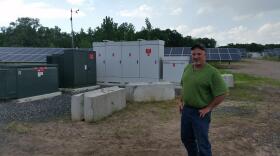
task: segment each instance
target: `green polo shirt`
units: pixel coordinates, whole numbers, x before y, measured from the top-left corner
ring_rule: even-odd
[[[206,63],[203,67],[202,69],[194,70],[192,64],[187,65],[184,70],[181,81],[183,92],[182,96],[183,96],[184,103],[192,107],[198,108],[202,108],[208,105],[214,98],[214,97],[225,94],[228,90],[228,89],[221,75],[218,70],[209,64]]]

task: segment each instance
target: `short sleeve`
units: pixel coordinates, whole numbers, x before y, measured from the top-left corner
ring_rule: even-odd
[[[211,81],[211,89],[212,93],[215,97],[218,96],[225,94],[228,92],[228,89],[224,80],[221,75],[219,71],[215,70],[215,72],[213,74],[211,78],[212,78]]]

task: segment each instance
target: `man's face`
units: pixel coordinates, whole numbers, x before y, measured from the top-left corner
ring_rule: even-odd
[[[199,66],[204,64],[206,59],[205,52],[205,51],[198,48],[196,48],[192,50],[192,61],[194,65]]]

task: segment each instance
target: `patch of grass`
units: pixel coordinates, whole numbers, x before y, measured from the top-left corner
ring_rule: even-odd
[[[31,126],[27,125],[29,124],[16,122],[12,122],[8,124],[5,128],[5,130],[10,131],[8,132],[13,132],[22,134],[23,133],[27,133],[31,130]]]
[[[280,56],[267,56],[263,57],[264,60],[275,61],[280,62]]]
[[[235,83],[238,85],[239,84],[245,86],[262,86],[267,85],[276,87],[280,87],[280,81],[278,80],[273,79],[269,78],[255,76],[247,74],[241,73],[235,73],[225,70],[221,70],[219,71],[223,74],[233,74]]]
[[[220,69],[222,70],[219,71],[223,74],[233,74],[234,78],[235,85],[234,88],[230,88],[230,94],[227,98],[231,99],[232,100],[236,100],[255,101],[263,101],[264,97],[267,96],[266,93],[262,92],[260,88],[264,86],[269,86],[273,87],[280,88],[280,81],[268,78],[260,77],[242,73],[233,73],[229,71]]]

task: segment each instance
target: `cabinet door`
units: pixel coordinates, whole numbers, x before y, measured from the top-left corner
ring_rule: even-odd
[[[91,51],[92,52],[88,52],[87,65],[88,66],[87,69],[87,78],[88,84],[95,85],[96,83],[96,53]]]
[[[120,78],[121,76],[122,67],[121,63],[121,46],[117,45],[107,45],[106,48],[106,77],[116,77]]]
[[[140,76],[139,73],[140,68],[139,63],[139,45],[131,45],[127,46],[123,46],[122,49],[122,55],[123,69],[122,73],[123,77],[130,78],[136,78]]]
[[[157,45],[152,45],[146,44],[144,45],[140,45],[140,77],[143,78],[150,78],[155,79],[153,78],[159,79],[159,46]]]
[[[105,68],[106,70],[105,65],[106,53],[105,46],[100,46],[96,47],[93,47],[93,49],[96,53],[96,68],[97,80],[100,81],[104,81],[105,73]]]
[[[79,86],[86,86],[87,84],[87,53],[83,51],[82,52],[78,52],[78,51],[74,53],[74,57],[75,63],[74,61],[75,67],[75,77],[74,81],[75,83],[74,87]]]

